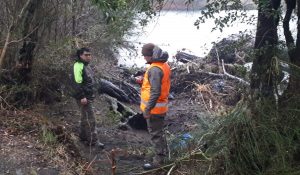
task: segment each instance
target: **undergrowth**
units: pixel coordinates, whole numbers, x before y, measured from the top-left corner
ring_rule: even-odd
[[[209,139],[208,148],[205,152],[206,155],[213,158],[212,167],[208,173],[211,174],[243,174],[247,175],[262,174],[300,174],[299,157],[297,161],[299,153],[299,140],[300,132],[298,115],[299,117],[299,111],[286,108],[277,110],[276,106],[267,101],[256,103],[256,111],[250,110],[250,106],[245,102],[240,103],[236,107],[221,123],[215,130],[214,135]]]
[[[299,126],[300,122],[299,117],[300,110],[297,109],[299,102],[296,97],[291,104],[281,108],[275,103],[267,100],[258,102],[254,106],[250,106],[248,101],[240,101],[231,113],[214,122],[204,132],[203,130],[198,133],[191,133],[194,137],[192,141],[185,149],[175,151],[182,151],[171,162],[164,167],[146,172],[146,174],[165,172],[171,173],[175,175],[184,173],[196,175],[200,174],[227,175],[296,175],[300,174],[300,130]]]

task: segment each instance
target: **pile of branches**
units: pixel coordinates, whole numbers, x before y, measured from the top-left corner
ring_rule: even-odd
[[[233,107],[242,97],[242,93],[247,89],[249,84],[245,81],[226,72],[225,66],[221,73],[215,73],[204,70],[200,68],[200,66],[194,64],[190,65],[177,66],[172,72],[172,83],[171,92],[178,94],[184,93],[189,94],[192,98],[196,99],[202,103],[208,111],[217,111],[221,109],[229,107]]]

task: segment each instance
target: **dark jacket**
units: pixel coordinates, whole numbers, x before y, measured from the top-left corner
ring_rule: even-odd
[[[95,98],[94,91],[95,82],[94,77],[94,73],[88,63],[84,62],[81,60],[75,60],[77,61],[73,64],[71,76],[73,89],[72,95],[75,99],[79,100],[83,98],[87,98],[88,100],[92,100]]]

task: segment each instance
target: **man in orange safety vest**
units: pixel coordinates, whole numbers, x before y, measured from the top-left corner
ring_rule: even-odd
[[[161,165],[163,162],[166,155],[167,145],[163,130],[164,128],[164,119],[168,110],[168,99],[170,88],[170,79],[171,71],[169,65],[167,64],[168,54],[167,52],[162,51],[162,49],[151,43],[147,43],[142,48],[142,54],[147,63],[150,64],[145,73],[143,79],[141,90],[141,101],[140,108],[142,111],[144,117],[147,121],[148,130],[151,136],[151,140],[153,144],[154,150],[155,155],[154,155],[152,163],[147,163],[144,165],[144,169],[151,169]]]

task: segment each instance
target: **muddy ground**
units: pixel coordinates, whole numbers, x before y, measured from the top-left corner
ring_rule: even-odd
[[[108,175],[113,174],[112,167],[115,167],[116,174],[123,175],[142,172],[142,165],[151,159],[152,155],[150,139],[147,131],[131,129],[129,126],[127,130],[122,130],[118,128],[120,117],[111,111],[106,95],[102,94],[97,97],[94,104],[94,109],[97,122],[98,138],[106,145],[104,150],[99,150],[93,147],[87,147],[78,141],[80,114],[74,100],[71,98],[64,97],[62,101],[49,105],[41,104],[27,110],[21,110],[13,108],[2,110],[0,129],[0,174],[14,174],[18,175],[33,174],[47,175],[68,174],[95,174]],[[175,97],[170,101],[168,114],[166,118],[166,133],[171,154],[169,155],[172,160],[176,159],[175,152],[178,156],[178,148],[176,144],[183,134],[188,133],[196,140],[198,139],[197,133],[201,133],[209,128],[210,123],[216,120],[216,116],[224,114],[232,108],[240,98],[240,89],[236,82],[223,78],[211,76],[197,71],[197,69],[191,69],[187,70],[185,65],[174,69],[174,75],[172,78],[172,95]],[[124,104],[130,106],[135,112],[139,112],[138,105],[130,104]],[[163,171],[159,174],[166,174]]]

